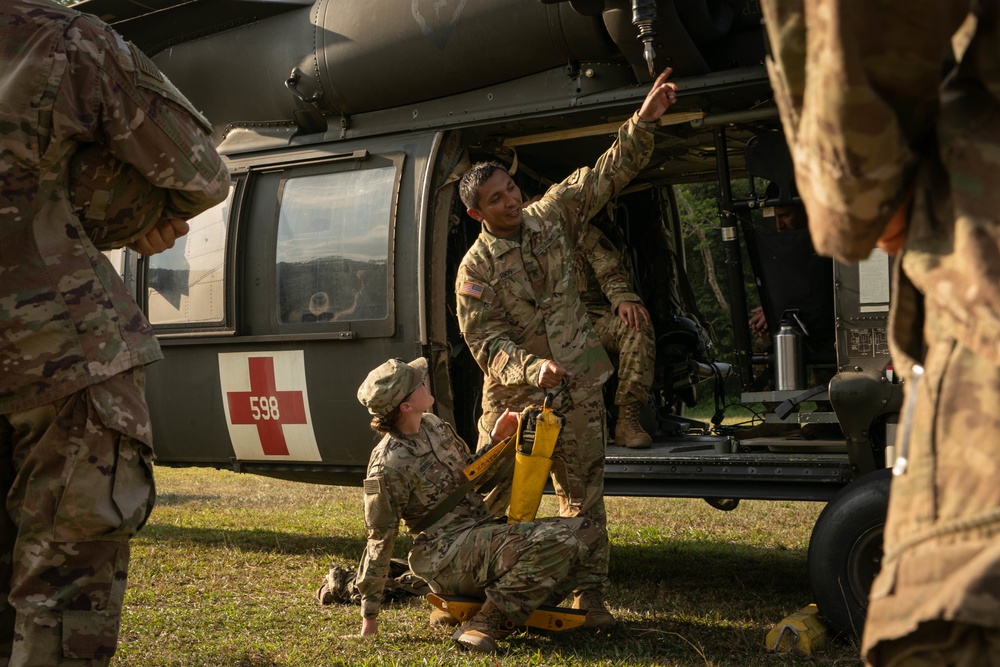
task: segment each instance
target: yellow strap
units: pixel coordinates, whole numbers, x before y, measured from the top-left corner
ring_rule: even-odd
[[[479,477],[495,462],[509,453],[513,449],[516,436],[512,435],[491,448],[485,453],[474,461],[463,470],[464,477],[470,481]]]

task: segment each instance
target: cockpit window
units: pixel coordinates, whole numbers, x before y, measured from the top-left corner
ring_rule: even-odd
[[[172,249],[148,258],[147,283],[147,317],[153,325],[191,323],[209,324],[223,322],[225,317],[224,285],[226,248],[229,215],[235,188],[231,188],[226,200],[188,221],[191,230],[187,235],[178,239]]]
[[[277,310],[280,323],[312,323],[337,321],[382,320],[388,316],[387,266],[389,257],[392,205],[396,183],[396,167],[386,167],[318,174],[290,178],[285,182],[281,195],[276,253],[277,269]]]

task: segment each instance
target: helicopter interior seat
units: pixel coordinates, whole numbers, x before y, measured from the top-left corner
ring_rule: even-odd
[[[802,333],[806,366],[827,366],[836,365],[834,300],[833,293],[833,260],[816,254],[808,229],[777,231],[764,227],[752,226],[756,258],[755,269],[759,280],[761,303],[768,330],[772,335],[778,331],[785,317]]]

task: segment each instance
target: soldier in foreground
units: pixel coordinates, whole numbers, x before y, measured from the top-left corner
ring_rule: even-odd
[[[380,602],[400,521],[416,536],[407,560],[412,571],[425,580],[435,593],[487,599],[478,613],[454,633],[456,643],[484,654],[497,651],[497,641],[507,637],[506,620],[520,626],[541,603],[561,601],[573,588],[586,582],[600,583],[606,572],[596,570],[590,555],[606,538],[598,527],[586,518],[553,518],[510,524],[495,519],[479,494],[470,487],[444,515],[437,511],[461,487],[462,471],[472,460],[467,446],[450,425],[428,411],[435,401],[427,385],[427,361],[421,357],[409,363],[391,359],[370,372],[358,391],[358,399],[372,414],[372,429],[384,435],[371,454],[364,485],[367,544],[355,582],[362,599],[362,636],[377,634]],[[516,431],[517,416],[505,411],[493,429],[490,440],[496,444]]]
[[[642,428],[639,419],[642,406],[646,405],[653,380],[656,347],[652,323],[648,312],[632,285],[631,280],[622,262],[622,254],[596,226],[587,224],[577,249],[576,267],[578,287],[589,319],[605,351],[619,353],[618,378],[615,403],[618,407],[614,441],[617,446],[632,448],[649,448],[652,444],[651,436]]]
[[[33,665],[106,665],[116,648],[129,556],[129,542],[146,520],[154,500],[150,423],[143,390],[143,366],[162,356],[151,329],[110,263],[92,243],[71,205],[70,160],[85,147],[98,144],[151,181],[143,193],[129,193],[140,201],[162,187],[166,194],[162,211],[131,246],[146,255],[164,250],[188,230],[186,220],[224,199],[230,179],[209,138],[210,127],[145,56],[98,20],[46,0],[8,0],[0,6],[0,186],[0,493],[5,499],[0,514],[0,663],[14,667]]]
[[[883,566],[871,589],[862,649],[866,662],[877,667],[1000,665],[1000,367],[1000,76],[1000,9],[996,1],[927,3],[916,13],[911,4],[897,0],[876,3],[768,0],[764,4],[772,47],[771,74],[817,250],[845,261],[864,260],[876,244],[892,254],[902,250],[896,269],[890,330],[894,369],[905,378],[906,397],[901,430],[910,437],[898,443],[884,542]]]
[[[456,281],[457,313],[462,334],[485,377],[480,424],[480,448],[488,442],[488,435],[505,406],[518,410],[543,401],[546,391],[564,383],[553,406],[568,419],[553,455],[553,481],[562,517],[580,516],[590,518],[606,533],[603,485],[606,427],[601,387],[614,370],[586,316],[574,277],[574,258],[579,239],[588,221],[644,167],[653,152],[653,132],[659,118],[677,99],[669,68],[657,78],[639,110],[620,129],[616,141],[592,168],[581,168],[548,190],[540,200],[523,208],[520,190],[500,163],[477,163],[461,178],[460,195],[469,215],[484,227],[461,262]],[[607,630],[616,622],[603,603],[603,584],[576,590],[574,608],[587,610],[590,628]],[[609,552],[606,541],[591,555],[606,574]]]

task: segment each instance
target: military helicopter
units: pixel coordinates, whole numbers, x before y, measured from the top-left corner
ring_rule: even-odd
[[[797,284],[794,255],[776,262],[766,230],[777,206],[795,203],[792,170],[763,62],[766,49],[759,6],[754,0],[420,0],[355,4],[331,0],[85,0],[76,7],[99,16],[144,50],[216,127],[214,138],[234,177],[228,200],[191,221],[191,233],[169,252],[145,259],[123,250],[111,255],[156,329],[166,360],[149,368],[148,387],[160,465],[215,467],[314,483],[359,484],[374,442],[355,391],[368,370],[390,357],[428,357],[437,412],[473,442],[483,376],[458,333],[453,282],[458,263],[479,231],[457,198],[457,180],[470,162],[488,158],[506,161],[525,191],[537,192],[597,158],[643,98],[654,73],[671,65],[680,99],[660,122],[651,163],[607,209],[615,237],[628,249],[634,280],[652,315],[657,334],[656,384],[645,418],[655,444],[641,451],[609,445],[606,460],[606,494],[705,498],[721,509],[733,509],[740,499],[787,499],[827,502],[810,540],[809,567],[816,603],[836,631],[860,630],[869,586],[878,568],[901,386],[893,378],[886,340],[890,259],[877,253],[856,267],[829,263],[819,279],[832,341],[826,352],[812,353],[795,340],[806,333],[796,314],[776,311],[784,290]],[[734,339],[712,347],[689,294],[675,184],[716,181]],[[738,375],[742,402],[775,406],[763,415],[766,425],[826,424],[838,429],[835,435],[810,439],[717,425],[684,417],[684,408],[717,397],[715,389],[726,375]],[[775,342],[772,351],[755,351],[749,332],[744,260],[749,264]],[[731,182],[750,178],[749,195],[734,197]],[[754,190],[760,178],[776,184],[776,194]],[[823,367],[826,380],[809,381]]]

